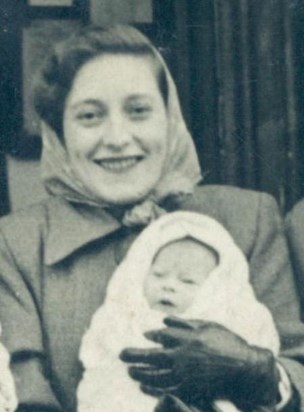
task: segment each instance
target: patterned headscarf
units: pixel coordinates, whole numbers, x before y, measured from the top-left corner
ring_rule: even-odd
[[[191,194],[194,187],[201,179],[199,163],[193,142],[182,115],[175,85],[171,75],[163,59],[158,52],[142,34],[132,28],[137,36],[141,36],[143,41],[149,45],[164,68],[168,86],[167,116],[168,120],[168,150],[163,174],[152,192],[132,209],[128,211],[123,221],[125,225],[147,224],[162,212],[158,206],[162,200],[171,196],[176,198]],[[50,194],[62,197],[70,201],[88,204],[106,208],[112,207],[105,201],[95,198],[78,178],[70,163],[68,154],[64,146],[54,131],[47,124],[43,123],[42,128],[43,147],[42,158],[42,176],[46,189]],[[118,26],[115,30],[124,30],[124,26]]]

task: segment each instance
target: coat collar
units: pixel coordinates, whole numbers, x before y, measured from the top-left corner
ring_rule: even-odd
[[[58,197],[50,198],[48,205],[48,225],[45,248],[45,264],[52,265],[62,260],[66,257],[70,255],[75,251],[91,241],[107,236],[121,227],[120,222],[103,209],[90,206],[70,203]]]

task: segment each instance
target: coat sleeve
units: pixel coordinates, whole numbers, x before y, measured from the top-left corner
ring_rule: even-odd
[[[0,231],[0,316],[2,328],[2,341],[9,351],[11,358],[11,369],[14,377],[19,405],[18,411],[27,410],[39,410],[40,412],[49,411],[62,411],[52,389],[47,377],[45,357],[43,346],[43,339],[38,306],[31,286],[23,275],[17,264],[14,256],[10,251],[7,243]]]
[[[295,387],[302,398],[304,397],[304,327],[300,320],[299,298],[296,289],[288,253],[281,216],[280,215],[276,203],[270,196],[263,194],[260,197],[259,212],[256,221],[256,227],[255,242],[249,257],[250,268],[251,272],[251,279],[258,298],[261,302],[268,306],[271,311],[280,335],[281,345],[281,351],[279,360],[287,372],[294,387]],[[304,399],[302,399],[301,411],[304,411]]]

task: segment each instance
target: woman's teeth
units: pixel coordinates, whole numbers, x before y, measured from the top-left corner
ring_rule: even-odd
[[[111,159],[107,159],[96,161],[97,164],[102,167],[106,170],[113,172],[122,172],[127,170],[131,168],[137,164],[141,158],[137,157],[127,157],[129,158]]]

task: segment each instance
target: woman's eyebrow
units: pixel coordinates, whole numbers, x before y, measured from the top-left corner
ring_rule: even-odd
[[[127,97],[126,101],[138,100],[142,99],[153,100],[153,96],[149,95],[151,94],[143,93],[136,93],[138,94],[133,94]]]
[[[73,109],[76,109],[82,106],[87,104],[88,105],[93,105],[101,107],[105,106],[104,105],[100,100],[96,99],[87,99],[83,100],[77,101],[71,105],[72,110]]]

